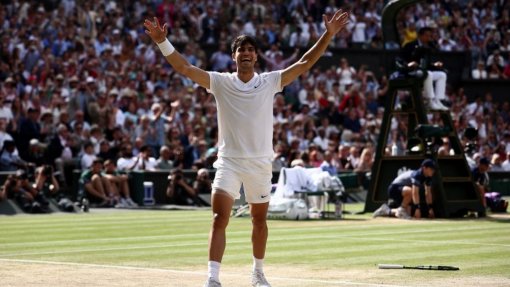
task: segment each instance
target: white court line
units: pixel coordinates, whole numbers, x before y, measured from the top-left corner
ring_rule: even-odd
[[[428,245],[432,244],[447,245],[457,245],[455,244],[464,245],[509,247],[510,245],[506,244],[485,243],[454,240],[450,241],[419,240],[388,238],[379,238],[360,236],[324,235],[312,235],[310,236],[306,235],[302,236],[293,237],[293,240],[304,240],[327,239],[351,239],[363,241],[393,241],[415,243],[422,243]],[[37,252],[15,253],[0,254],[0,257],[33,256],[34,255],[49,255],[70,254],[75,253],[98,252],[124,250],[138,250],[160,248],[164,248],[183,247],[207,245],[207,240],[194,243],[172,244],[144,245],[140,246],[124,247],[100,248],[79,249]],[[229,244],[242,243],[250,244],[249,238],[245,240],[232,240],[228,241]],[[270,242],[284,241],[288,241],[288,238],[271,239]],[[394,235],[399,233],[387,233],[390,235]],[[425,231],[430,233],[430,230]]]
[[[31,264],[40,264],[59,265],[68,266],[87,267],[130,270],[145,271],[154,271],[171,273],[199,275],[204,277],[208,275],[206,272],[193,271],[157,268],[152,268],[129,266],[114,265],[96,264],[86,263],[66,262],[35,260],[9,259],[4,259],[0,258],[0,262],[22,263]],[[331,280],[309,279],[296,278],[272,276],[267,277],[270,281],[272,280],[308,283],[318,283],[332,285],[348,285],[371,286],[400,287],[406,287],[401,285],[386,284],[380,283],[375,284],[373,283],[349,281],[345,280]],[[247,277],[243,274],[235,274],[222,271],[221,276],[234,277]]]

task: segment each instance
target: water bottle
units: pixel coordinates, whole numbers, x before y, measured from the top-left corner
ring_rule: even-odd
[[[340,219],[343,217],[343,204],[341,200],[337,200],[335,204],[335,218]]]
[[[144,189],[144,195],[143,204],[146,206],[155,204],[154,195],[154,191],[153,182],[145,182],[143,183]]]
[[[87,198],[83,198],[81,204],[81,208],[82,212],[88,212],[89,210],[89,200]]]
[[[398,154],[398,145],[397,147],[396,143],[392,143],[394,144],[391,147],[391,155],[393,156],[397,156]]]

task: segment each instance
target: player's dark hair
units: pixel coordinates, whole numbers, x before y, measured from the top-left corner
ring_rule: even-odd
[[[240,47],[245,44],[250,44],[255,48],[255,52],[258,52],[258,46],[256,41],[255,38],[252,37],[247,35],[241,35],[232,41],[231,46],[232,53],[236,53],[235,52],[239,46]]]

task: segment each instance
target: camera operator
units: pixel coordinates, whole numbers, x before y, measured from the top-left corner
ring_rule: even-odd
[[[198,200],[200,201],[202,207],[203,206],[210,206],[210,204],[203,200],[197,195],[202,194],[211,194],[212,190],[212,184],[211,179],[210,179],[208,170],[204,168],[202,168],[198,170],[196,179],[194,183],[193,182],[193,187]]]
[[[184,177],[182,170],[178,168],[172,170],[171,174],[168,178],[169,180],[166,194],[171,203],[179,205],[192,205],[201,206],[200,200],[198,198],[198,194],[192,186],[187,183]]]
[[[35,174],[35,181],[34,188],[40,193],[44,196],[51,196],[55,195],[60,189],[58,181],[54,175],[53,167],[50,165],[44,165],[36,169]]]
[[[15,175],[10,175],[6,180],[4,184],[2,192],[6,198],[14,199],[17,203],[25,212],[38,213],[46,212],[49,203],[40,191],[39,193],[34,184],[33,186],[30,182],[27,173],[23,170],[18,170]]]

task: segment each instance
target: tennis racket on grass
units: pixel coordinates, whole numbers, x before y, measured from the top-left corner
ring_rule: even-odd
[[[430,270],[450,271],[454,271],[461,270],[457,267],[453,266],[433,265],[428,265],[410,266],[395,264],[378,264],[378,268],[381,269],[409,269]]]

